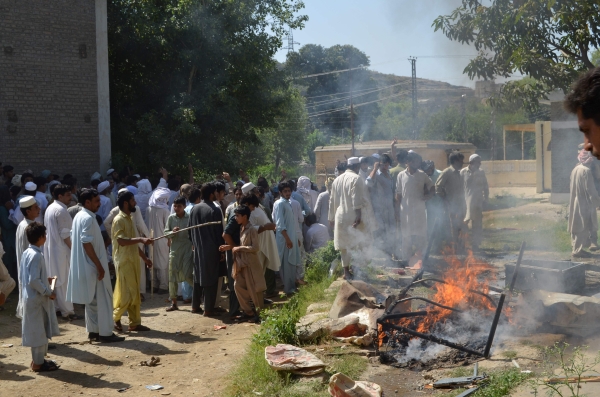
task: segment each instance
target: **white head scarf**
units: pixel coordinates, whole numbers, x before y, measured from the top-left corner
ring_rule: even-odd
[[[171,210],[168,204],[169,199],[171,195],[171,191],[167,188],[158,187],[152,194],[149,201],[149,207],[163,208],[167,210]]]
[[[152,188],[151,184],[148,179],[142,179],[137,182],[137,194],[134,194],[137,203],[142,213],[145,214],[149,203],[150,198],[152,194]]]
[[[311,183],[309,178],[305,176],[300,176],[297,182],[297,189],[300,193],[304,194],[308,194],[310,191],[311,187]]]

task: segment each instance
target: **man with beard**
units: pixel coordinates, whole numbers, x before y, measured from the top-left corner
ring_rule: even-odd
[[[192,302],[192,313],[204,313],[205,317],[219,316],[221,312],[215,306],[217,298],[219,277],[226,275],[226,268],[220,269],[221,255],[219,247],[225,243],[222,236],[224,228],[221,208],[215,204],[216,192],[216,186],[212,183],[206,183],[201,187],[202,202],[193,207],[190,213],[189,227],[207,223],[218,222],[207,226],[190,229],[188,235],[194,247],[194,282]],[[204,298],[204,311],[199,307],[202,297]]]
[[[118,199],[119,213],[115,218],[112,225],[112,233],[113,259],[116,271],[116,282],[113,300],[113,313],[114,327],[117,331],[122,332],[121,316],[127,311],[129,319],[129,331],[149,331],[148,327],[141,325],[141,318],[140,307],[141,303],[140,292],[140,270],[138,256],[144,260],[148,268],[152,268],[152,263],[138,246],[139,242],[145,245],[154,244],[151,239],[136,236],[135,228],[132,213],[136,211],[136,204],[133,193],[127,191],[119,194]]]
[[[483,170],[480,169],[481,163],[481,156],[474,154],[469,157],[469,166],[459,171],[464,182],[464,186],[466,203],[466,215],[464,220],[465,226],[470,222],[471,224],[471,246],[474,251],[478,251],[482,239],[483,229],[483,204],[488,201],[489,193],[489,189],[487,179]]]
[[[74,218],[71,232],[70,269],[66,291],[67,301],[85,305],[85,311],[86,329],[90,340],[109,343],[122,341],[126,338],[115,336],[112,330],[113,293],[109,275],[108,260],[103,237],[95,215],[101,205],[99,193],[92,189],[86,189],[79,195],[79,200],[83,208]],[[59,196],[59,200],[63,197]]]

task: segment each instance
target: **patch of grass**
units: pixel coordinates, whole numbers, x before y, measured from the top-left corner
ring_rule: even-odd
[[[513,369],[497,371],[490,373],[485,387],[482,387],[470,396],[477,397],[502,397],[509,396],[511,391],[528,379],[530,375],[521,373],[519,369],[513,368]],[[449,396],[455,397],[466,390],[464,389],[453,390]]]
[[[508,351],[504,351],[500,354],[504,357],[511,360],[517,358],[518,354],[516,351],[512,350],[506,350]]]
[[[453,378],[455,378],[473,376],[474,371],[472,366],[462,366],[464,367],[459,367],[455,368],[448,372],[448,377]]]
[[[323,291],[328,288],[333,279],[329,277],[329,267],[332,261],[338,257],[331,241],[328,246],[321,249],[307,259],[307,266],[305,278],[308,284],[300,289],[298,294],[291,298],[287,303],[276,309],[266,310],[261,314],[263,321],[259,331],[253,338],[246,354],[232,373],[231,382],[226,391],[226,396],[255,396],[257,391],[264,396],[294,397],[305,396],[328,396],[327,383],[319,380],[300,381],[290,374],[277,372],[268,365],[264,356],[264,350],[266,346],[284,343],[299,345],[295,326],[310,304],[334,299],[336,295],[327,294]],[[343,356],[323,356],[319,357],[327,364],[326,373],[324,379],[337,372],[343,372],[351,377],[358,377],[366,368],[367,362],[366,358],[348,354]]]

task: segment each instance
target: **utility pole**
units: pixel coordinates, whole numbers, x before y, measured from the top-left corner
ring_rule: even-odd
[[[287,47],[282,48],[288,50],[288,54],[295,51],[294,49],[294,45],[300,45],[300,43],[294,41],[293,35],[293,31],[290,27],[287,37],[287,41],[288,43]]]
[[[413,139],[417,139],[417,117],[418,113],[417,104],[417,92],[416,69],[416,64],[417,58],[412,56],[408,59],[411,64],[412,72],[412,107],[413,129]]]
[[[462,117],[463,137],[463,141],[467,143],[467,133],[466,112],[466,96],[464,93],[461,97],[461,107]]]
[[[354,146],[355,141],[354,126],[353,105],[353,97],[352,76],[352,71],[349,72],[350,92],[350,107],[351,129],[351,156],[354,157],[355,153],[355,144]]]

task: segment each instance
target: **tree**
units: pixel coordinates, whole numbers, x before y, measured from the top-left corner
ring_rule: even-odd
[[[279,70],[273,56],[282,44],[282,38],[289,28],[301,28],[307,17],[294,15],[304,6],[300,0],[249,0],[227,1],[185,0],[110,0],[109,5],[109,51],[111,110],[114,162],[132,163],[139,168],[151,171],[162,164],[181,171],[189,161],[197,168],[207,171],[248,167],[249,162],[244,155],[244,145],[260,142],[256,131],[277,127],[276,118],[283,114],[290,98],[289,81],[285,73]]]
[[[355,132],[359,134],[373,124],[378,114],[378,107],[376,103],[368,103],[378,99],[377,85],[366,68],[370,63],[369,58],[365,53],[350,45],[337,45],[327,48],[318,45],[311,44],[301,47],[299,51],[288,54],[285,67],[291,75],[295,77],[295,83],[306,89],[307,107],[313,127],[335,137],[347,135],[351,127],[350,110],[351,96],[349,92],[353,92],[355,106],[354,110]],[[350,71],[338,73],[327,73],[333,71],[355,69]],[[317,75],[313,77],[304,78],[304,76]]]
[[[490,0],[484,6],[480,0],[462,0],[462,5],[454,10],[450,15],[439,16],[433,23],[434,28],[443,32],[449,39],[474,46],[479,53],[468,65],[464,72],[471,78],[493,79],[497,77],[509,77],[519,73],[534,78],[526,84],[508,82],[501,91],[501,97],[507,101],[522,100],[529,110],[533,111],[539,104],[539,99],[546,98],[546,94],[556,89],[566,92],[570,85],[579,74],[594,67],[589,52],[600,47],[600,4],[595,0]],[[498,104],[499,98],[493,98]]]

